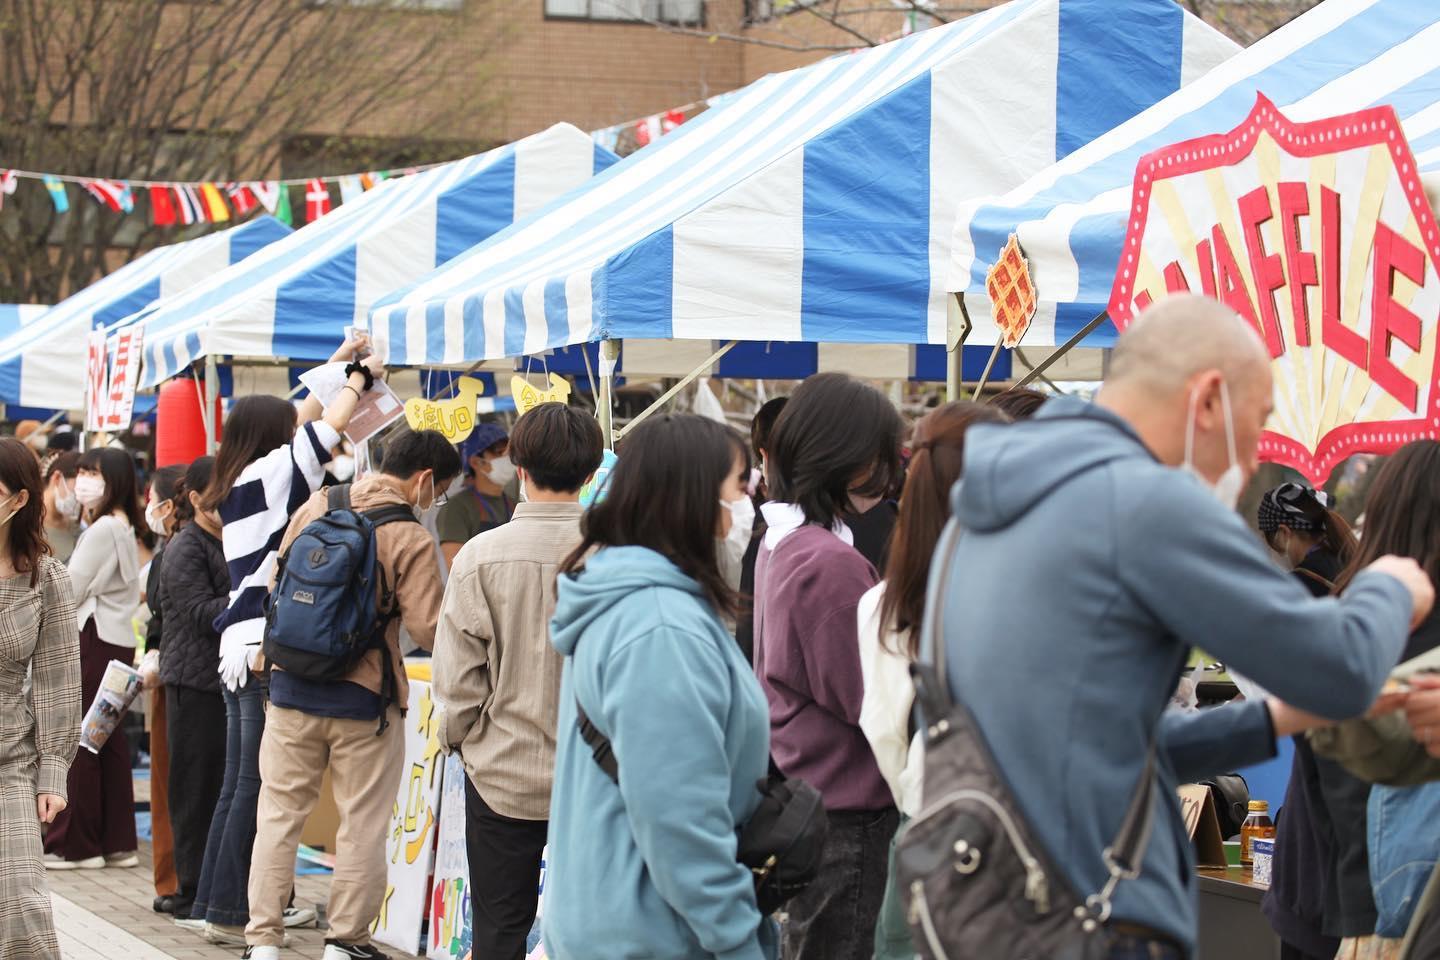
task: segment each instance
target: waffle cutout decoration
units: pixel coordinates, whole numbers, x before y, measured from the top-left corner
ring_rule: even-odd
[[[1258,445],[1261,459],[1293,466],[1318,486],[1344,458],[1356,453],[1388,453],[1417,438],[1440,438],[1440,360],[1436,344],[1440,318],[1440,234],[1402,128],[1392,107],[1384,106],[1306,123],[1292,123],[1263,95],[1236,129],[1162,148],[1140,159],[1133,184],[1128,227],[1107,312],[1122,330],[1151,303],[1179,291],[1194,291],[1224,302],[1254,327],[1271,357],[1276,406]]]
[[[571,392],[571,386],[564,378],[551,372],[548,377],[550,386],[548,390],[542,390],[529,383],[524,377],[517,375],[512,377],[511,388],[518,415],[522,415],[540,404],[552,402],[567,403]]]
[[[1024,256],[1016,235],[1012,233],[995,263],[987,273],[986,284],[994,321],[1001,335],[1001,344],[1011,350],[1018,346],[1036,314],[1037,294],[1030,272],[1028,260]]]

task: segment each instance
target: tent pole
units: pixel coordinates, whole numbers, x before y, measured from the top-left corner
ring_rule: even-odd
[[[600,341],[600,374],[599,395],[597,399],[597,414],[602,432],[605,449],[613,450],[615,438],[613,424],[613,393],[614,373],[619,354],[619,344],[609,339]]]
[[[995,361],[1003,344],[1003,339],[998,338],[994,346],[984,369],[971,397],[972,402],[978,402],[987,383]]]
[[[629,422],[616,434],[616,440],[622,439],[637,425],[660,408],[690,383],[707,371],[733,348],[737,345],[738,341],[729,341],[701,364],[663,394],[658,399]]]
[[[953,305],[947,311],[947,335],[946,394],[947,403],[961,399],[961,387],[963,379],[963,346],[971,331],[972,327],[964,302],[964,293],[957,292],[953,296]]]
[[[214,353],[207,353],[205,362],[204,404],[205,404],[203,421],[205,425],[206,456],[214,456],[217,449],[218,424],[215,412],[215,406],[218,399],[218,367]]]
[[[1064,356],[1107,319],[1109,314],[1103,310],[1099,314],[1037,366],[1010,387],[1010,391],[1022,388],[1043,375],[1048,368]]]

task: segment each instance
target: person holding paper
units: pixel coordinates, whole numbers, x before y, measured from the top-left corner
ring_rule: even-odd
[[[39,471],[32,452],[17,439],[0,439],[0,879],[0,957],[59,957],[42,857],[41,823],[51,823],[67,804],[67,772],[77,747],[82,706],[80,656],[70,578],[63,564],[51,557],[43,532],[44,505]],[[27,672],[31,682],[28,697],[23,689]]]
[[[131,622],[142,596],[136,536],[146,526],[134,464],[129,454],[120,448],[91,449],[83,455],[74,489],[89,525],[79,538],[69,563],[79,623],[82,696],[87,705],[94,701],[111,660],[133,665],[136,642]],[[130,744],[122,728],[117,727],[97,755],[86,750],[77,755],[69,771],[70,806],[58,816],[46,835],[47,867],[54,869],[128,868],[138,866]]]

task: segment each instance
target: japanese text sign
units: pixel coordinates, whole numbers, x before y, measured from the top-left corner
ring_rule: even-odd
[[[1291,465],[1318,485],[1344,457],[1360,452],[1388,453],[1413,439],[1440,437],[1440,395],[1436,343],[1440,314],[1440,235],[1420,181],[1416,164],[1393,109],[1384,106],[1308,123],[1291,123],[1262,95],[1247,119],[1232,131],[1168,146],[1145,156],[1137,166],[1129,223],[1108,310],[1122,331],[1145,306],[1173,292],[1191,290],[1222,300],[1256,328],[1270,354],[1275,382],[1275,408],[1260,442],[1260,459]]]

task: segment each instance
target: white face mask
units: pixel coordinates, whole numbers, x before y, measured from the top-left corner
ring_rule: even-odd
[[[434,483],[434,477],[432,472],[427,478],[430,494],[430,505],[422,508],[419,503],[417,497],[417,503],[411,507],[417,519],[422,521],[436,509],[437,494]]]
[[[516,468],[508,456],[500,456],[488,461],[490,481],[502,488],[508,485],[516,478]]]
[[[329,466],[331,474],[342,483],[350,482],[355,475],[355,460],[351,455],[342,454],[334,456]]]
[[[749,496],[743,496],[735,501],[721,501],[721,505],[730,513],[731,519],[730,530],[725,538],[723,548],[729,556],[738,560],[743,559],[752,538],[755,518],[755,507]]]
[[[106,492],[106,484],[102,477],[91,475],[81,475],[76,478],[74,488],[75,496],[79,503],[87,508],[97,507],[104,499]]]
[[[1198,401],[1198,393],[1193,391],[1190,398],[1189,415],[1187,422],[1184,468],[1193,474],[1210,489],[1218,501],[1228,509],[1235,510],[1245,484],[1244,473],[1236,454],[1233,419],[1226,381],[1221,380],[1220,390],[1225,423],[1229,466],[1213,484],[1194,466],[1193,457],[1195,426],[1195,417]]]
[[[163,537],[168,536],[166,525],[166,517],[160,513],[165,501],[154,501],[147,505],[145,512],[145,519],[151,531],[158,536]]]
[[[9,496],[0,501],[4,506],[0,508],[0,527],[4,527],[16,516],[22,507],[13,505],[18,498],[18,493]]]
[[[74,492],[62,474],[61,479],[61,488],[63,492],[56,494],[54,498],[55,509],[62,517],[73,519],[79,515],[79,504]]]

